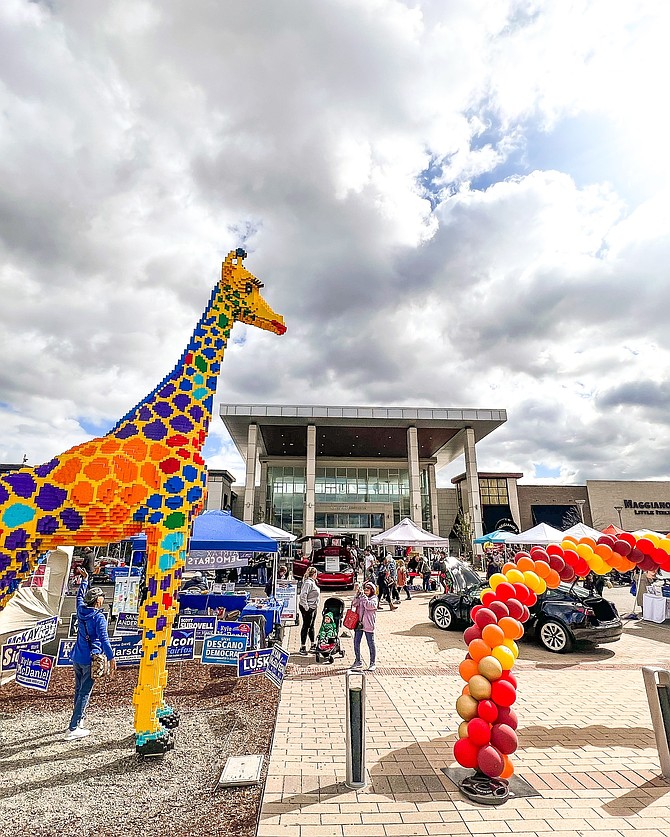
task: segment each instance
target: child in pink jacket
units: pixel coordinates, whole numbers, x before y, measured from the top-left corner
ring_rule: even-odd
[[[370,664],[367,671],[376,671],[376,650],[374,638],[374,633],[378,601],[375,584],[369,581],[363,585],[362,591],[357,583],[355,587],[355,595],[351,606],[358,612],[359,622],[354,632],[354,646],[355,660],[350,670],[359,670],[363,668],[360,651],[363,634],[365,634],[370,654]]]

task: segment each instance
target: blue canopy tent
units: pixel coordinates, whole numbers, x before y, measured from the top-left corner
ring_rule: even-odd
[[[492,543],[505,543],[507,540],[513,533],[502,530],[495,530],[495,531],[484,535],[478,538],[475,538],[473,542],[477,544]]]
[[[204,568],[213,569],[247,565],[250,556],[254,553],[277,553],[278,545],[276,541],[264,535],[235,517],[228,511],[209,510],[204,512],[194,520],[186,563],[187,569]],[[132,550],[146,552],[146,535],[140,535],[132,540]]]

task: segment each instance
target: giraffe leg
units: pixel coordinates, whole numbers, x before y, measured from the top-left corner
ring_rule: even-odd
[[[147,531],[147,596],[140,610],[139,625],[143,633],[143,647],[137,686],[134,693],[136,744],[137,752],[145,756],[163,756],[172,745],[169,732],[165,727],[176,725],[164,722],[173,714],[162,700],[167,681],[166,659],[176,608],[174,601],[178,576],[184,564],[184,552],[187,532],[170,530],[161,526],[154,526]]]

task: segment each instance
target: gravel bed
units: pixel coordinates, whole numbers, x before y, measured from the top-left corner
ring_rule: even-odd
[[[141,760],[135,755],[132,719],[132,694],[137,678],[137,669],[120,670],[115,678],[95,685],[88,713],[91,736],[76,742],[63,741],[73,701],[73,676],[71,670],[57,669],[47,695],[11,684],[0,689],[0,817],[2,837],[16,837],[30,833],[31,837],[141,835],[145,837],[196,834],[254,837],[263,786],[217,790],[217,782],[228,755],[265,754],[263,777],[264,782],[278,702],[278,690],[262,675],[238,680],[229,669],[186,663],[171,666],[166,700],[180,711],[181,719],[174,750],[161,759]]]

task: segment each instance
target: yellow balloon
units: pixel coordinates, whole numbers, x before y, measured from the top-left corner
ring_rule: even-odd
[[[539,584],[534,591],[538,596],[542,594],[546,591],[547,587],[546,581],[539,577]]]
[[[645,537],[649,540],[657,547],[659,546],[661,538],[661,536],[655,533],[650,533],[645,535]]]
[[[592,570],[599,575],[604,575],[612,569],[602,560],[597,555],[594,561],[590,565]]]
[[[492,654],[500,663],[504,671],[505,670],[509,670],[513,667],[515,660],[514,654],[510,648],[505,645],[499,645],[492,649]]]
[[[563,540],[560,545],[564,550],[569,549],[574,551],[576,546],[576,544],[574,540]]]
[[[670,538],[665,537],[661,539],[659,543],[659,547],[665,551],[666,553],[670,554]]]
[[[539,593],[539,589],[541,586],[540,582],[542,581],[536,573],[532,571],[527,571],[523,573],[524,577],[524,582],[528,588],[537,594]],[[545,587],[546,590],[546,584]]]
[[[593,550],[590,545],[586,544],[577,544],[576,549],[578,555],[588,562],[590,557],[592,557],[594,554]]]
[[[518,647],[515,641],[510,639],[505,639],[503,644],[511,650],[513,654],[515,659],[517,659],[519,655]]]
[[[519,570],[515,569],[511,569],[505,573],[505,577],[508,582],[513,584],[516,583],[524,583],[524,578],[523,573]]]
[[[489,580],[489,584],[491,588],[495,591],[498,585],[506,581],[505,576],[501,573],[494,573]]]
[[[480,594],[480,600],[484,601],[483,600],[484,596],[488,593],[492,593],[494,592],[492,588],[490,587],[486,587],[488,588],[483,589]]]

